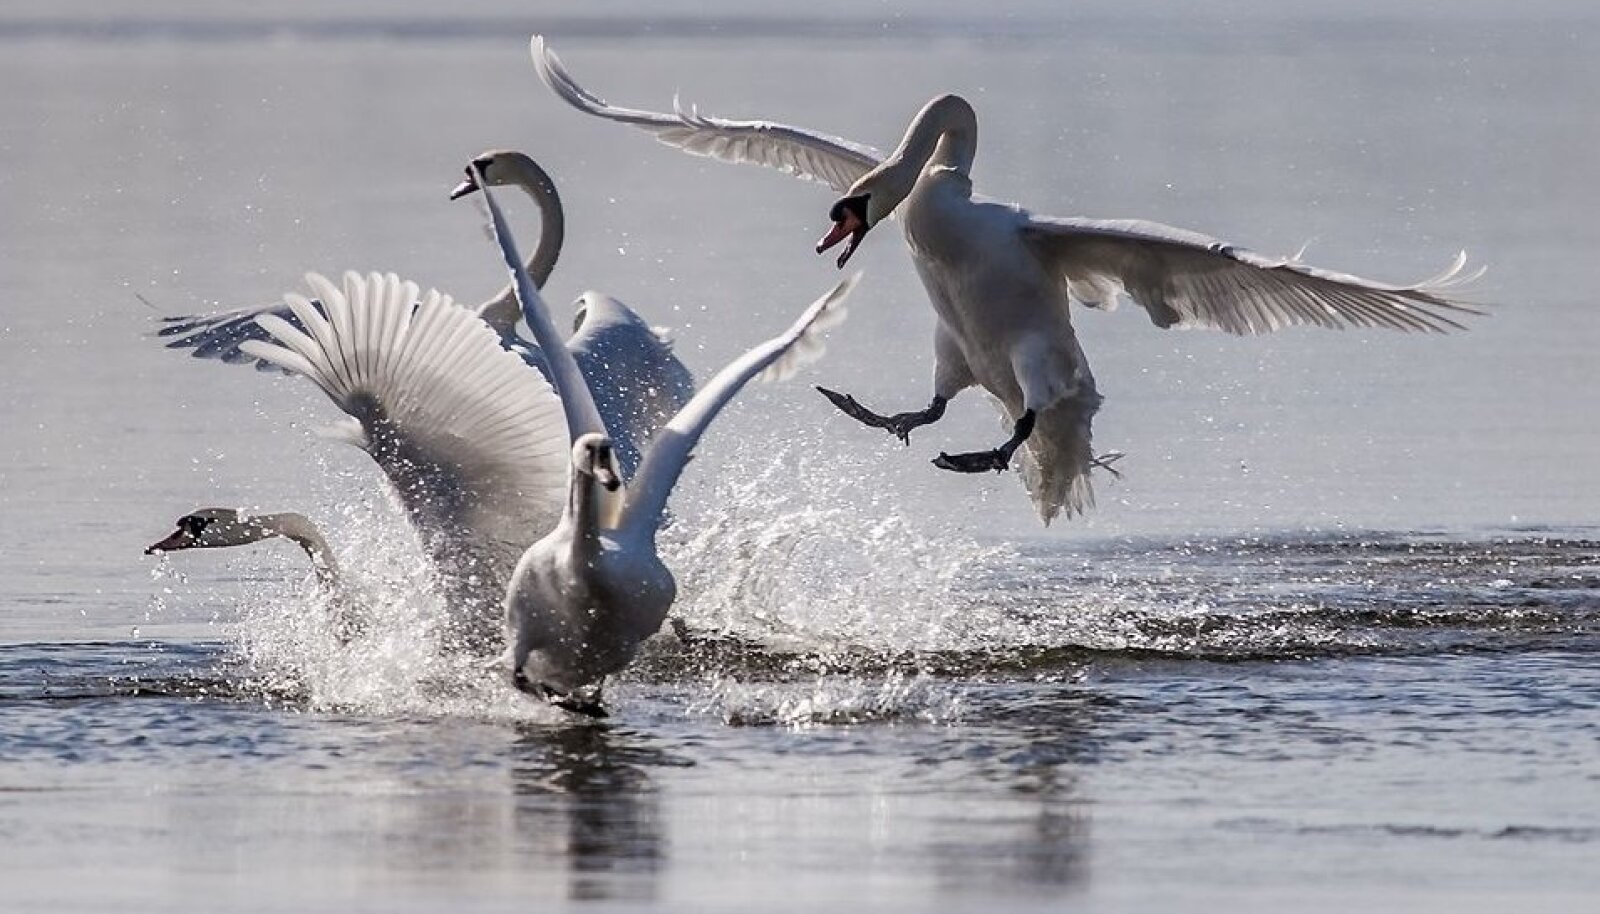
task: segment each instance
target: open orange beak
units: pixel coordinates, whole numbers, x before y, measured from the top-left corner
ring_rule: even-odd
[[[848,243],[836,262],[841,269],[851,256],[868,230],[866,223],[850,209],[845,208],[840,210],[840,216],[829,231],[817,244],[816,252],[820,254],[835,246],[842,240],[848,239]]]

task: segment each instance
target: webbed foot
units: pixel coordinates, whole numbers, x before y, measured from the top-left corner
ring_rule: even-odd
[[[937,467],[955,472],[976,473],[991,471],[1002,472],[1008,469],[1012,452],[1002,447],[990,451],[966,453],[953,455],[942,452],[931,462]]]
[[[868,426],[887,430],[905,444],[909,446],[909,435],[912,430],[936,421],[943,416],[945,402],[943,398],[936,397],[930,406],[925,410],[906,412],[888,416],[878,414],[864,407],[852,396],[817,386],[816,389],[845,414]]]

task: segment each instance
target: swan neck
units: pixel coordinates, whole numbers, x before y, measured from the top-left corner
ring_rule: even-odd
[[[269,534],[283,537],[296,543],[306,552],[311,561],[319,583],[326,587],[338,588],[340,572],[332,550],[316,525],[308,518],[297,513],[288,512],[255,517],[251,520]]]
[[[913,118],[897,148],[876,168],[858,181],[852,192],[882,190],[888,194],[891,208],[908,196],[926,167],[931,164],[951,168],[968,177],[977,149],[977,124],[975,112],[969,103],[958,95],[946,94],[933,99]]]
[[[538,207],[541,218],[541,228],[538,245],[526,261],[525,268],[535,286],[542,289],[552,273],[564,243],[564,208],[553,180],[539,164],[529,157],[519,156],[505,160],[512,173],[512,183],[526,192]],[[504,337],[511,337],[521,313],[513,285],[509,284],[480,309],[480,317]]]
[[[598,551],[601,528],[601,489],[592,475],[574,469],[570,495],[563,522],[573,531],[571,539],[575,562],[583,563]]]

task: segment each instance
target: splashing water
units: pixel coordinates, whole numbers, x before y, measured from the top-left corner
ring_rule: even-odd
[[[344,574],[341,591],[334,592],[310,582],[285,592],[258,594],[242,607],[238,650],[249,674],[264,693],[306,702],[313,709],[387,714],[413,713],[520,719],[557,713],[524,699],[508,685],[492,659],[452,654],[441,647],[440,632],[448,609],[440,595],[438,577],[414,533],[394,502],[380,496],[341,504],[337,511],[340,521],[330,534]]]
[[[956,649],[987,643],[993,619],[975,618],[962,592],[967,581],[982,569],[1005,562],[1011,554],[1009,547],[984,545],[955,531],[926,532],[900,511],[893,496],[872,495],[864,506],[842,481],[860,477],[844,456],[807,454],[800,448],[779,446],[757,474],[719,474],[712,493],[692,503],[711,506],[671,527],[663,549],[679,580],[678,617],[697,629],[720,632],[794,651],[924,651]]]

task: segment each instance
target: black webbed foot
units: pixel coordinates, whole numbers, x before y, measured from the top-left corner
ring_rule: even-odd
[[[955,472],[970,473],[979,473],[989,471],[1003,472],[1008,469],[1012,452],[1002,448],[989,451],[966,453],[953,455],[942,452],[931,462],[937,467]]]
[[[1010,461],[1015,452],[1032,433],[1037,413],[1030,409],[1025,411],[1016,422],[1012,437],[1000,446],[990,451],[975,452],[952,455],[942,452],[932,462],[937,467],[955,472],[974,473],[989,471],[1002,472],[1009,468]]]
[[[817,385],[816,389],[845,414],[868,426],[887,430],[905,444],[909,446],[909,435],[912,430],[936,421],[943,416],[945,401],[937,396],[931,405],[925,410],[907,412],[886,416],[874,412],[864,407],[850,395],[839,393]]]
[[[600,702],[598,688],[594,692],[593,698],[575,694],[562,692],[545,683],[530,681],[520,670],[513,674],[513,685],[521,692],[543,700],[555,707],[574,713],[596,719],[608,718],[608,713]]]

